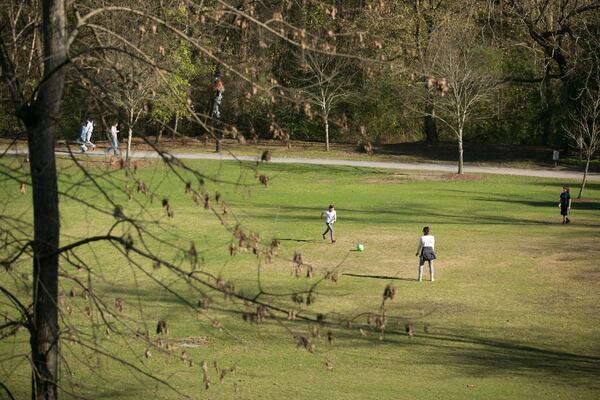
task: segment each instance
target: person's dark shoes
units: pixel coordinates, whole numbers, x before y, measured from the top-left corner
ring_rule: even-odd
[[[322,234],[323,240],[326,240],[326,235],[324,234]]]
[[[570,219],[568,217],[566,220],[567,225],[568,224],[570,223]]]
[[[332,244],[336,243],[336,240],[332,240]]]

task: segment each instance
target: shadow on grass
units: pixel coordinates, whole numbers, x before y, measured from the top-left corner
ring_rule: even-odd
[[[380,279],[387,280],[393,280],[412,281],[416,281],[416,279],[405,278],[399,277],[386,276],[376,275],[367,275],[348,273],[344,273],[341,275],[346,276],[364,278]]]
[[[467,376],[499,376],[522,375],[534,380],[550,378],[572,386],[583,385],[600,388],[600,384],[595,377],[600,376],[600,357],[573,353],[551,346],[524,344],[511,340],[489,338],[453,331],[439,326],[429,333],[424,333],[416,326],[414,336],[410,339],[404,331],[404,325],[410,319],[399,316],[388,315],[388,329],[383,342],[379,341],[380,332],[370,325],[358,321],[365,321],[367,315],[376,315],[377,309],[369,312],[359,312],[355,315],[327,314],[325,319],[320,323],[322,337],[313,339],[319,347],[325,348],[332,345],[327,343],[325,332],[332,331],[335,338],[335,346],[351,346],[354,350],[382,345],[394,348],[418,352],[420,348],[427,352],[427,362],[443,364],[450,368],[462,370]],[[241,317],[246,317],[253,309],[242,305],[219,303],[209,307],[214,312],[229,315],[233,320],[226,325],[236,335],[241,336],[257,326],[256,322],[243,322]],[[289,332],[305,332],[308,325],[318,323],[299,320],[289,321],[284,317],[271,317],[261,323],[265,328],[271,324],[275,328],[285,323],[293,330]],[[286,335],[285,331],[261,329],[261,339],[274,344]],[[343,273],[342,275],[361,278],[405,280],[415,281],[411,279],[384,276]],[[155,292],[148,290],[139,294],[143,302],[152,302],[158,300]],[[161,303],[181,303],[181,299],[161,296]],[[289,306],[289,302],[282,298],[273,302],[282,307]],[[164,313],[170,316],[181,315],[169,307]],[[421,325],[427,321],[420,317],[412,321]],[[304,314],[316,318],[317,314],[305,309]],[[351,328],[345,324],[348,320],[353,320]],[[535,337],[524,337],[524,340],[534,341]],[[122,291],[111,288],[113,295]],[[363,337],[359,333],[359,329],[367,332]],[[368,350],[363,356],[370,357]]]
[[[312,243],[319,243],[323,241],[321,240],[309,239],[305,239],[287,238],[273,238],[274,240],[283,241],[303,242]]]
[[[499,202],[518,205],[522,205],[544,209],[555,209],[557,214],[559,210],[557,206],[559,201],[536,201],[532,200],[510,199],[501,199],[479,198],[474,198],[473,200],[481,201],[486,202]],[[572,201],[572,210],[589,210],[600,211],[600,202],[582,202]]]
[[[596,357],[531,346],[508,341],[483,338],[474,336],[450,334],[433,334],[421,336],[425,339],[444,343],[444,348],[449,345],[453,349],[447,356],[452,359],[451,363],[465,367],[476,375],[492,375],[505,373],[512,374],[547,374],[556,376],[574,385],[583,383],[600,387],[596,380],[592,381],[590,378],[600,376],[600,357]],[[466,348],[461,346],[464,344],[477,346],[477,348]]]
[[[344,222],[364,225],[366,223],[377,226],[392,225],[421,224],[424,220],[431,225],[445,225],[449,224],[470,226],[474,224],[493,225],[542,225],[546,226],[557,225],[549,214],[548,219],[530,219],[506,216],[499,216],[481,215],[460,211],[453,213],[436,212],[432,209],[420,207],[407,207],[402,210],[394,212],[375,210],[350,210],[346,209],[344,214],[338,210],[340,217],[340,223]],[[307,222],[312,221],[320,228],[320,224],[318,218],[299,212],[290,212],[297,207],[287,206],[281,207],[291,211],[277,215],[278,222],[287,223]],[[272,212],[248,213],[248,217],[266,220],[273,217]],[[585,223],[584,226],[600,226],[600,224]]]
[[[583,192],[582,197],[586,197],[586,194],[589,190],[596,191],[600,190],[600,184],[596,181],[590,181],[588,180],[585,187]],[[557,198],[560,194],[562,189],[560,183],[546,182],[535,182],[535,185],[544,186],[551,186],[556,188]],[[570,191],[571,195],[575,198],[579,192],[581,181],[580,179],[576,184],[570,184]],[[570,179],[566,181],[571,181]]]

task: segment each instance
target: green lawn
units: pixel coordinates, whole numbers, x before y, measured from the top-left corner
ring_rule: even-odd
[[[125,215],[138,218],[148,233],[146,246],[191,273],[191,263],[182,255],[194,241],[200,260],[194,277],[209,273],[235,285],[236,291],[252,298],[262,286],[261,300],[312,318],[324,314],[324,322],[288,321],[285,315],[277,312],[260,323],[250,321],[256,309],[240,300],[227,300],[202,286],[192,287],[163,266],[155,270],[151,262],[134,255],[130,262],[115,248],[101,241],[77,250],[78,262],[90,264],[94,292],[106,302],[118,331],[107,336],[98,312],[79,293],[70,298],[73,281],[61,280],[63,324],[79,329],[63,333],[62,348],[66,363],[61,366],[63,389],[103,399],[183,398],[173,391],[71,340],[89,342],[151,373],[193,398],[226,399],[595,399],[600,396],[600,324],[598,284],[600,280],[600,183],[590,183],[585,196],[593,201],[573,204],[572,225],[561,225],[557,204],[562,181],[490,175],[461,179],[445,174],[279,164],[261,165],[259,171],[270,178],[268,188],[258,183],[252,163],[197,161],[187,164],[204,174],[214,208],[222,210],[213,197],[218,190],[229,210],[221,222],[210,212],[193,202],[183,183],[161,163],[142,165],[134,175],[92,160],[87,165],[111,200],[123,207]],[[70,196],[86,200],[87,206],[65,197],[61,199],[62,246],[89,235],[105,234],[114,222],[113,206],[68,160],[61,160],[61,189]],[[30,375],[25,357],[28,337],[24,330],[0,343],[1,359],[0,378],[19,399],[29,396]],[[230,257],[231,234],[223,227],[238,224],[259,234],[265,247],[276,237],[282,246],[271,264],[247,251]],[[429,225],[437,241],[436,282],[415,282],[417,271],[416,244],[422,226]],[[1,214],[30,220],[30,191],[21,196],[18,184],[5,180],[0,183]],[[30,259],[23,259],[9,272],[0,272],[0,281],[24,299],[29,297]],[[324,225],[318,214],[332,202],[338,211],[335,246],[320,238]],[[134,331],[149,329],[151,343],[156,344],[156,321],[166,320],[169,330],[162,340],[176,345],[172,353],[152,347]],[[381,314],[382,293],[389,283],[396,288],[396,298],[385,306],[387,322],[384,335],[366,322]],[[307,290],[319,280],[313,305],[295,305],[288,293]],[[313,277],[295,277],[292,258],[296,250],[313,269]],[[62,270],[87,282],[89,274],[62,261]],[[123,222],[113,230],[116,235],[132,233],[135,246],[143,244]],[[236,367],[220,383],[213,361],[224,368]],[[152,198],[134,190],[138,179],[157,195]],[[2,219],[2,230],[20,236],[13,220]],[[167,219],[160,200],[167,196],[175,218]],[[202,360],[208,361],[209,390],[203,388]],[[314,352],[297,346],[299,336],[310,338]],[[17,159],[4,159],[2,169],[17,168]],[[338,283],[322,278],[337,267]],[[212,300],[208,310],[195,307],[208,296]],[[115,311],[114,301],[123,299],[123,313]],[[405,325],[414,325],[414,337],[405,334]],[[352,251],[357,243],[365,244],[365,252]],[[3,313],[14,314],[2,298]],[[182,348],[183,339],[200,345]],[[183,348],[192,365],[181,359]],[[178,169],[186,181],[192,174]],[[92,308],[91,318],[85,315],[86,305]],[[127,201],[126,184],[133,200]],[[326,340],[330,330],[334,342]],[[143,357],[148,348],[152,357]]]

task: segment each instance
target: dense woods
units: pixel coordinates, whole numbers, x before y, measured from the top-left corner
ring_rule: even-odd
[[[454,87],[458,79],[469,79],[468,85],[479,93],[466,114],[459,138],[469,141],[508,144],[545,144],[564,148],[568,144],[562,126],[569,121],[569,114],[577,109],[585,89],[598,87],[599,13],[596,1],[428,0],[381,1],[286,1],[258,2],[244,0],[224,2],[142,1],[133,9],[130,2],[84,1],[67,8],[70,48],[59,138],[75,139],[82,119],[92,115],[101,125],[102,139],[112,119],[118,119],[132,134],[154,136],[158,142],[164,135],[200,137],[214,135],[215,125],[210,112],[213,95],[213,75],[219,70],[225,88],[218,134],[236,139],[326,140],[350,142],[458,141]],[[20,86],[33,96],[43,71],[41,16],[35,2],[5,1],[2,10],[3,53],[15,62],[13,73]],[[0,133],[7,138],[23,130],[9,104],[9,87],[1,86]],[[324,109],[319,103],[319,75],[332,90],[343,82],[342,93]],[[335,72],[314,70],[316,60],[322,64],[325,57],[335,58]]]

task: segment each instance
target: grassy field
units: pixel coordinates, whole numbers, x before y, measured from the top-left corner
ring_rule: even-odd
[[[313,318],[323,313],[324,322],[290,321],[277,312],[260,323],[249,322],[256,307],[191,287],[163,267],[154,270],[152,263],[135,256],[129,261],[110,245],[100,242],[79,249],[77,255],[91,266],[94,290],[114,311],[114,299],[123,299],[124,308],[119,318],[120,333],[106,334],[92,306],[91,316],[84,315],[90,300],[69,292],[76,285],[65,278],[61,282],[61,307],[66,321],[80,331],[63,333],[62,349],[67,363],[61,367],[63,390],[84,393],[89,398],[124,399],[157,398],[260,399],[594,399],[600,397],[600,324],[598,284],[600,280],[600,183],[590,183],[585,196],[592,200],[573,204],[572,225],[561,225],[557,205],[562,181],[506,176],[471,176],[458,180],[454,175],[305,165],[262,165],[259,173],[269,177],[268,187],[259,184],[252,164],[200,160],[188,164],[203,172],[217,211],[214,195],[218,190],[227,206],[224,224],[259,232],[265,247],[275,237],[282,243],[277,256],[271,264],[246,251],[230,257],[231,236],[216,217],[193,202],[180,181],[161,163],[142,164],[134,176],[91,160],[87,165],[114,202],[123,206],[125,215],[138,217],[156,238],[147,238],[148,247],[185,269],[192,270],[183,253],[193,241],[200,255],[198,270],[234,283],[237,291],[251,297],[263,288],[259,299]],[[114,222],[111,205],[69,161],[62,160],[61,190],[89,202],[86,206],[64,197],[61,201],[63,245],[89,235],[105,234]],[[0,343],[1,364],[0,378],[19,399],[28,397],[30,377],[25,357],[28,336],[23,332]],[[429,225],[437,240],[436,282],[416,282],[417,262],[414,252],[422,226]],[[31,195],[19,195],[18,184],[3,180],[0,189],[4,215],[29,217]],[[183,393],[179,394],[73,341],[73,337],[95,345],[163,378]],[[9,272],[1,272],[0,280],[26,300],[31,262],[25,259]],[[169,332],[162,338],[175,344],[173,353],[157,350],[135,335],[135,329],[150,330],[150,341],[156,344],[155,324],[160,318],[168,323]],[[320,238],[324,225],[318,214],[331,202],[338,209],[335,246]],[[387,325],[383,335],[367,321],[381,314],[382,292],[389,283],[396,288],[396,298],[386,304]],[[288,293],[308,289],[335,269],[338,281],[324,280],[317,286],[314,304],[294,305]],[[292,259],[296,250],[314,270],[313,277],[295,277]],[[137,179],[159,194],[153,200],[134,190]],[[86,281],[89,274],[63,263],[63,270]],[[185,303],[206,302],[207,295],[213,300],[209,309],[194,310]],[[207,361],[211,388],[204,389],[201,361]],[[299,336],[307,337],[315,347],[312,353],[297,345]],[[165,195],[175,214],[170,220],[160,203]],[[234,367],[220,383],[214,360],[222,369]],[[17,159],[3,161],[2,168],[17,167]],[[114,234],[131,232],[119,223]],[[365,244],[365,252],[352,251],[357,243]],[[414,326],[414,337],[405,333],[407,324]],[[13,226],[3,218],[3,231]],[[8,311],[8,303],[3,298],[1,306]],[[143,357],[148,348],[153,356]]]

